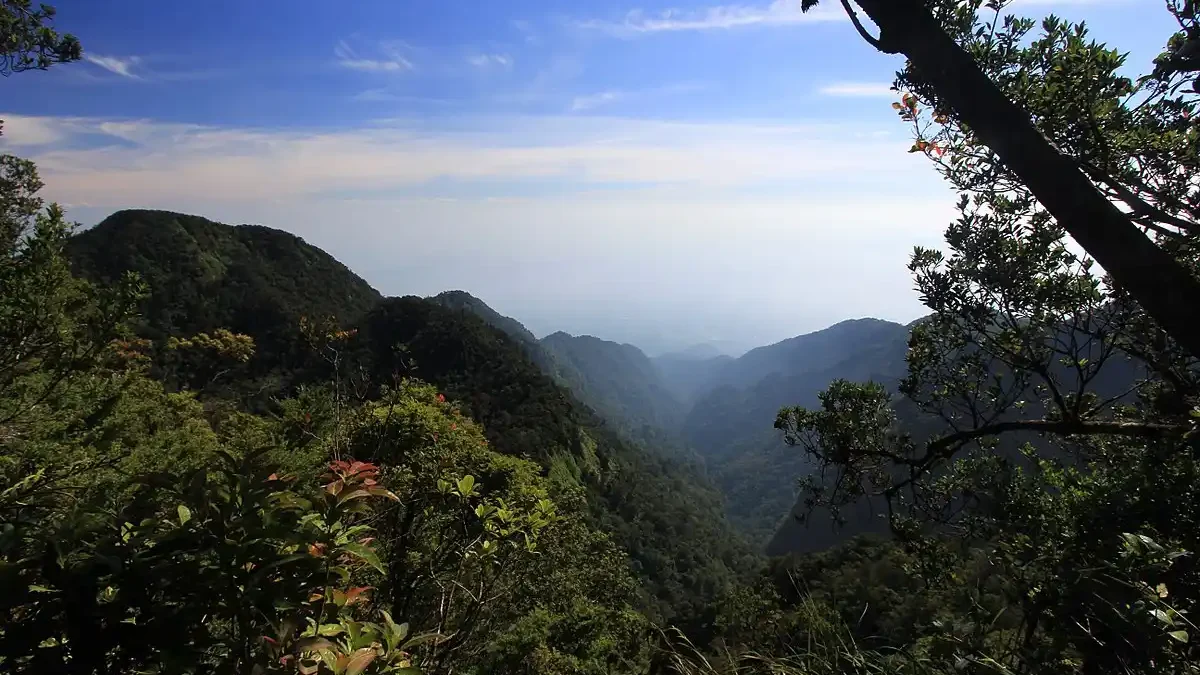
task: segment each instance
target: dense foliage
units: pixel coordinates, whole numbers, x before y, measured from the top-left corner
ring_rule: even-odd
[[[16,157],[0,156],[0,668],[17,673],[688,673],[1200,673],[1196,614],[1200,600],[1200,364],[1180,335],[1070,245],[1062,219],[975,127],[944,107],[937,79],[910,67],[897,80],[908,92],[895,106],[961,199],[943,251],[917,249],[910,266],[930,315],[909,328],[869,321],[774,346],[791,355],[781,370],[759,349],[710,373],[720,388],[698,404],[715,456],[744,475],[771,474],[732,493],[761,499],[786,470],[806,474],[798,515],[821,509],[836,521],[887,513],[890,535],[776,559],[758,572],[698,467],[628,441],[559,383],[567,363],[598,398],[638,401],[642,392],[593,385],[610,347],[572,339],[555,357],[518,325],[464,294],[384,299],[335,261],[287,234],[159,212],[124,212],[77,238],[60,208],[41,202],[36,167]],[[1181,29],[1149,75],[1135,82],[1120,75],[1123,57],[1055,18],[1036,24],[997,15],[999,2],[925,2],[958,46],[1109,199],[1123,201],[1176,267],[1195,275],[1195,87],[1190,50],[1200,26],[1191,3],[1167,2]],[[784,443],[799,449],[788,461],[721,434],[721,420],[756,420],[778,395],[796,398],[775,415]],[[11,51],[64,42],[39,28],[52,12],[0,23]],[[659,419],[647,401],[622,414]],[[908,334],[904,368],[899,368],[896,340]]]
[[[900,421],[888,390],[876,383],[834,382],[815,407],[782,409],[776,425],[827,472],[809,483],[811,503],[837,508],[871,493],[889,501],[894,527],[929,583],[955,577],[955,568],[982,551],[998,582],[989,601],[966,609],[945,632],[957,642],[946,658],[1017,672],[1195,672],[1197,656],[1193,618],[1198,599],[1196,510],[1200,493],[1195,427],[1200,403],[1200,363],[1137,302],[1067,243],[1065,228],[979,140],[975,129],[951,115],[933,90],[911,69],[900,75],[898,85],[916,85],[896,106],[919,134],[913,150],[929,152],[960,195],[960,218],[946,230],[947,252],[917,249],[910,266],[931,316],[914,328],[909,343],[907,375],[899,388],[909,405],[942,422],[934,433],[915,433]],[[1118,74],[1123,56],[1087,39],[1086,29],[1051,18],[1037,25],[964,3],[957,13],[943,15],[949,28],[1000,88],[1030,111],[1043,133],[1084,166],[1112,195],[1150,209],[1137,217],[1179,265],[1196,270],[1194,235],[1186,213],[1194,188],[1188,179],[1195,154],[1194,92],[1177,87],[1191,70],[1176,68],[1179,43],[1191,39],[1195,23],[1191,7],[1169,4],[1183,29],[1152,73],[1136,83]]]

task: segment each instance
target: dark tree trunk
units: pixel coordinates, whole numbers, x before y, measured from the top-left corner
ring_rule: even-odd
[[[1156,244],[1096,188],[1070,158],[1057,151],[1035,127],[1028,113],[1008,99],[979,68],[972,57],[949,36],[920,0],[855,0],[882,31],[878,47],[885,51],[905,54],[919,75],[933,86],[940,98],[1015,172],[1038,200],[1066,230],[1109,274],[1117,286],[1129,293],[1170,336],[1194,357],[1200,357],[1200,283],[1186,268]]]

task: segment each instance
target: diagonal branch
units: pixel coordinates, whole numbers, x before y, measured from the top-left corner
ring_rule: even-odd
[[[928,443],[926,457],[921,461],[926,464],[952,448],[956,449],[967,442],[1012,431],[1032,431],[1064,436],[1075,435],[1111,435],[1144,438],[1156,438],[1186,434],[1191,427],[1167,424],[1106,421],[1048,420],[1016,420],[995,423],[948,435]]]
[[[855,10],[849,0],[841,0],[842,5],[853,25],[862,38],[874,48],[885,53],[897,53],[898,50],[886,47],[882,39],[876,38],[868,32],[861,22]]]

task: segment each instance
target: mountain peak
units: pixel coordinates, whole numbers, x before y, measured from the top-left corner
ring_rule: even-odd
[[[230,226],[199,216],[159,210],[131,209],[114,212],[97,225],[72,237],[67,251],[77,274],[100,283],[115,280],[127,272],[138,273],[151,290],[143,309],[145,326],[169,334],[187,334],[225,327],[261,338],[280,338],[279,325],[297,324],[301,315],[331,316],[343,322],[358,318],[376,304],[381,296],[365,281],[327,253],[286,231],[258,225]]]
[[[452,309],[473,313],[494,327],[499,329],[520,342],[529,343],[537,343],[537,337],[517,320],[499,313],[481,299],[464,290],[447,290],[429,299],[442,306]]]

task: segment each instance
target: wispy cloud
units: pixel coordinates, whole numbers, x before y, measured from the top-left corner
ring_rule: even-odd
[[[882,83],[858,82],[843,82],[829,84],[819,88],[818,92],[823,95],[837,97],[892,98],[898,97],[896,92],[892,90],[890,84]]]
[[[510,21],[511,26],[523,36],[526,43],[532,45],[539,44],[541,40],[539,35],[533,25],[529,20],[521,19],[515,19]]]
[[[103,69],[120,76],[131,79],[140,79],[139,75],[133,72],[133,69],[141,62],[141,58],[137,56],[117,57],[119,56],[109,56],[89,53],[84,55],[85,60]]]
[[[570,109],[577,112],[589,110],[618,101],[628,96],[628,92],[616,90],[609,90],[596,93],[585,95],[575,97],[572,101]]]
[[[619,21],[591,20],[575,22],[579,27],[598,30],[619,37],[626,37],[665,32],[719,30],[758,26],[780,26],[812,22],[839,21],[846,18],[840,7],[832,5],[822,5],[807,12],[802,12],[800,0],[776,0],[766,5],[733,4],[712,6],[696,10],[671,9],[653,14],[637,8],[629,12]]]
[[[695,82],[683,82],[654,88],[631,91],[623,90],[608,90],[576,96],[572,100],[569,111],[576,112],[583,112],[628,99],[681,94],[703,90],[706,84]]]
[[[507,54],[495,53],[479,53],[467,56],[467,62],[471,65],[481,69],[498,67],[506,69],[512,67],[513,63],[512,57]]]
[[[880,162],[890,148],[906,162],[903,139],[856,136],[854,128],[831,124],[683,123],[596,117],[544,117],[462,118],[441,132],[427,130],[421,124],[392,121],[341,131],[277,131],[160,123],[151,121],[39,117],[20,120],[20,124],[48,143],[31,154],[58,197],[68,202],[118,205],[191,199],[198,194],[220,194],[225,201],[254,201],[269,193],[279,198],[353,191],[416,189],[435,180],[485,188],[490,196],[505,196],[507,187],[529,181],[561,183],[560,189],[576,190],[599,184],[744,189],[759,185],[812,185],[831,177],[853,175],[858,182],[875,175],[885,187],[895,183],[896,162]]]
[[[338,65],[344,68],[368,72],[393,73],[414,70],[414,64],[402,54],[403,43],[395,42],[383,42],[372,54],[363,54],[344,41],[340,41],[335,48],[334,53]]]
[[[936,246],[942,226],[954,218],[953,197],[922,155],[905,153],[911,143],[902,129],[877,139],[860,125],[760,121],[697,123],[561,115],[529,117],[438,117],[436,128],[426,118],[339,129],[214,127],[135,120],[45,117],[21,119],[23,129],[49,142],[21,149],[40,166],[46,198],[74,205],[69,218],[95,223],[117,208],[144,207],[197,213],[229,223],[254,222],[288,229],[337,256],[388,294],[432,294],[448,288],[487,288],[548,306],[597,308],[607,302],[623,311],[652,312],[655,301],[744,310],[749,296],[763,312],[793,302],[797,288],[833,288],[805,303],[804,312],[832,319],[850,314],[910,319],[920,311],[904,264],[913,245]]]

